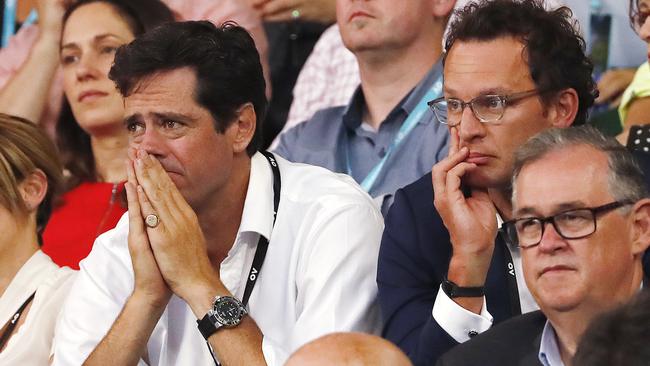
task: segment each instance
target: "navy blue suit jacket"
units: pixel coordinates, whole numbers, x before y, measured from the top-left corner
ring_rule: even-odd
[[[474,338],[470,341],[456,347],[438,360],[436,366],[501,366],[505,365],[520,366],[542,366],[538,356],[544,327],[546,323],[546,317],[539,311],[534,311],[521,316],[510,319]]]
[[[434,302],[440,285],[447,272],[452,250],[448,232],[433,205],[433,191],[430,173],[417,181],[396,192],[394,204],[388,212],[379,255],[377,280],[378,284],[378,296],[384,322],[383,336],[399,346],[410,358],[415,365],[433,365],[441,355],[458,343],[440,327],[431,314]],[[518,314],[518,310],[511,305],[512,295],[509,290],[507,276],[511,276],[506,267],[507,249],[503,241],[497,240],[485,286],[487,308],[494,318],[496,324]],[[650,260],[650,256],[646,253],[646,265]]]

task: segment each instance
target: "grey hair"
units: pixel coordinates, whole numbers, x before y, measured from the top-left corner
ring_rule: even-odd
[[[608,176],[608,189],[616,201],[630,200],[635,202],[648,196],[648,192],[643,172],[630,152],[614,138],[605,136],[595,128],[588,125],[578,127],[564,128],[554,128],[546,130],[532,137],[515,152],[514,170],[512,179],[513,195],[516,188],[514,183],[524,166],[539,160],[549,153],[573,146],[586,145],[603,152],[607,155],[609,171]]]

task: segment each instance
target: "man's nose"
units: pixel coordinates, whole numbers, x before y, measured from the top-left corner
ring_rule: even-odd
[[[98,69],[97,64],[98,64],[96,58],[90,53],[86,53],[82,55],[81,54],[78,64],[76,65],[75,74],[78,80],[82,81],[91,78],[98,78],[102,72]]]
[[[566,246],[566,241],[557,231],[554,225],[550,221],[544,223],[542,237],[540,242],[538,246],[540,251],[549,253],[557,250],[565,246]]]
[[[158,157],[164,155],[164,139],[158,131],[154,128],[146,128],[140,135],[135,137],[131,139],[131,147],[144,150],[149,154]]]
[[[459,136],[462,142],[463,141],[469,142],[478,137],[483,137],[485,133],[485,127],[481,121],[475,116],[471,108],[471,105],[466,105],[463,110],[460,117],[460,121],[457,127],[458,127]]]

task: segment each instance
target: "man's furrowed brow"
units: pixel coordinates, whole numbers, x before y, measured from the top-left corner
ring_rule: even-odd
[[[534,216],[538,215],[538,211],[533,207],[527,206],[519,208],[518,209],[517,207],[513,213],[514,218],[527,217]]]
[[[155,112],[151,115],[157,120],[172,120],[184,123],[191,123],[195,121],[195,118],[186,114],[169,111],[165,112]]]

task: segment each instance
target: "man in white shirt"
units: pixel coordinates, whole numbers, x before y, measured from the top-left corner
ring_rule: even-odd
[[[568,129],[549,129],[533,137],[517,151],[514,164],[512,201],[514,218],[504,223],[503,229],[510,245],[518,247],[521,252],[525,282],[542,310],[516,317],[500,324],[468,342],[457,347],[441,358],[439,365],[528,365],[559,366],[570,365],[579,340],[592,320],[600,314],[628,301],[639,291],[644,277],[642,257],[650,242],[650,201],[642,172],[631,154],[613,138],[606,138],[591,126]]]
[[[319,168],[290,163],[267,153],[259,153],[260,133],[257,123],[263,116],[266,103],[262,70],[252,39],[242,28],[229,24],[217,28],[209,22],[185,22],[166,25],[144,35],[118,51],[110,75],[125,98],[125,124],[132,139],[126,187],[130,211],[113,230],[98,238],[89,257],[81,263],[80,275],[66,303],[55,336],[54,365],[99,364],[168,364],[191,365],[218,362],[224,365],[281,365],[297,347],[326,333],[337,331],[377,332],[380,325],[375,305],[376,287],[374,282],[379,239],[383,226],[381,215],[371,199],[352,180]]]

